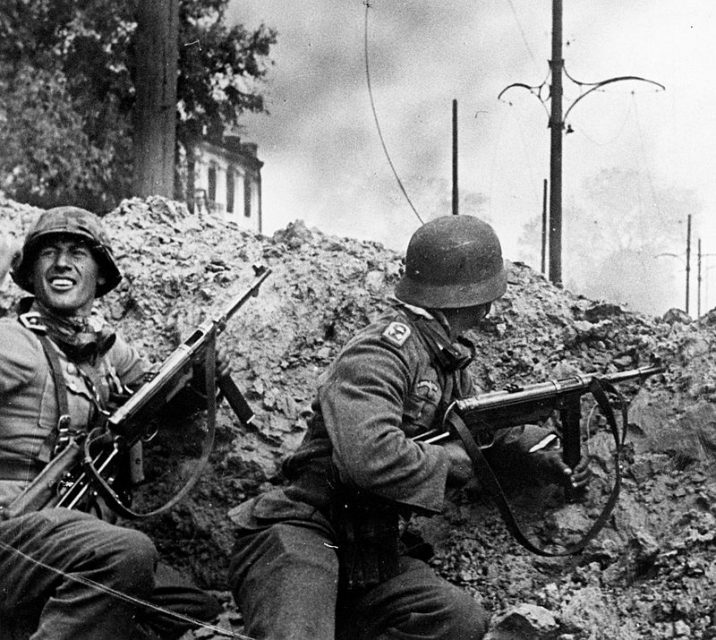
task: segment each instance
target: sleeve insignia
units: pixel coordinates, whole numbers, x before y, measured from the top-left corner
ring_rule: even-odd
[[[406,342],[411,333],[411,330],[409,326],[401,322],[394,321],[389,324],[382,334],[382,336],[386,341],[395,346],[400,347]]]
[[[435,397],[440,394],[440,390],[438,386],[435,382],[428,380],[420,380],[415,387],[417,392],[424,388],[429,397]]]

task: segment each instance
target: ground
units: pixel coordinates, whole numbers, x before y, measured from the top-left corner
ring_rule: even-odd
[[[675,310],[658,319],[633,312],[614,302],[589,300],[554,286],[527,265],[511,263],[508,292],[474,338],[479,356],[470,371],[483,392],[501,389],[508,383],[528,384],[583,373],[615,372],[659,362],[666,371],[643,382],[620,385],[630,408],[627,444],[620,465],[622,481],[618,505],[606,526],[579,556],[546,559],[521,548],[508,532],[491,500],[475,484],[453,495],[443,516],[415,523],[435,551],[432,563],[437,572],[482,600],[493,615],[491,639],[525,638],[570,640],[716,638],[716,478],[716,364],[714,358],[716,312],[696,322]],[[117,290],[103,299],[103,309],[120,330],[157,364],[197,325],[215,313],[253,280],[252,264],[263,263],[273,271],[258,293],[231,319],[220,338],[231,356],[234,378],[258,415],[253,429],[242,429],[226,405],[219,410],[217,435],[208,467],[189,497],[167,514],[135,524],[153,536],[165,559],[220,596],[227,609],[219,625],[241,634],[241,622],[226,589],[226,568],[233,537],[227,509],[260,491],[281,484],[278,461],[300,441],[316,379],[352,333],[383,308],[401,269],[400,256],[378,244],[328,236],[297,221],[269,238],[246,232],[216,218],[190,216],[179,204],[157,198],[126,201],[104,219],[125,278]],[[613,443],[588,397],[584,397],[583,424],[595,477],[584,501],[570,504],[553,490],[515,485],[508,496],[532,540],[556,550],[573,541],[599,515],[614,480]],[[0,219],[19,237],[38,211],[7,201],[0,201]],[[0,314],[9,313],[20,292],[9,282],[0,293]],[[204,628],[186,638],[219,638],[218,631]]]

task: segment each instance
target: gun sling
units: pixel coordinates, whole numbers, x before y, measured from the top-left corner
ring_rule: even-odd
[[[454,410],[449,410],[445,420],[462,441],[472,461],[475,473],[496,504],[507,527],[519,543],[528,550],[538,555],[551,557],[573,555],[581,552],[590,541],[596,536],[606,523],[617,501],[621,484],[620,455],[624,443],[628,423],[627,408],[618,391],[609,381],[594,378],[589,385],[589,389],[607,421],[615,442],[615,480],[609,497],[600,515],[581,539],[576,543],[567,547],[562,551],[549,551],[538,546],[529,540],[518,524],[507,500],[498,478],[492,469],[481,448],[476,442],[464,421]],[[607,396],[607,391],[620,397],[622,424],[621,436],[611,405]]]
[[[203,473],[213,447],[216,425],[216,412],[217,400],[215,391],[216,383],[215,373],[216,369],[215,349],[216,327],[211,329],[205,352],[205,384],[207,403],[207,433],[202,454],[189,478],[177,493],[161,506],[146,512],[135,511],[125,504],[102,475],[102,468],[97,468],[91,452],[92,444],[107,438],[107,431],[100,428],[94,430],[85,440],[84,449],[83,469],[89,474],[92,486],[114,512],[125,519],[140,519],[155,516],[168,510],[180,502],[194,486]],[[108,455],[109,460],[118,452],[116,441],[112,450]]]

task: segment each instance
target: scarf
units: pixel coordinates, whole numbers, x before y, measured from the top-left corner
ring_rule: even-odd
[[[70,316],[61,315],[50,309],[33,297],[28,297],[20,301],[18,308],[20,315],[28,312],[37,315],[46,329],[51,340],[56,343],[71,361],[78,362],[86,362],[93,364],[112,347],[116,339],[115,333],[107,323],[102,315],[93,308],[89,316],[74,315]]]

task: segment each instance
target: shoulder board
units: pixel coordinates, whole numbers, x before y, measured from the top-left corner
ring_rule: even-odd
[[[391,344],[401,348],[411,334],[411,328],[403,322],[393,321],[385,329],[382,334],[382,338]]]
[[[44,324],[39,313],[35,312],[28,312],[18,316],[18,319],[21,325],[35,333],[43,335],[47,333],[47,328]]]

